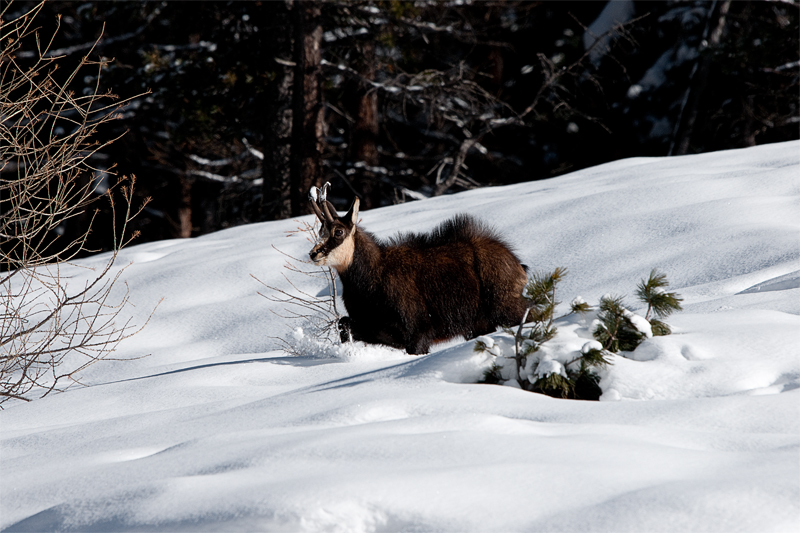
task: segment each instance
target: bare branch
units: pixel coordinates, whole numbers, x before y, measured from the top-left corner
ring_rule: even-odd
[[[314,337],[319,340],[333,344],[340,344],[338,326],[341,316],[336,301],[338,296],[334,271],[327,267],[309,270],[300,265],[310,265],[309,261],[298,259],[280,250],[273,245],[273,249],[290,259],[284,266],[289,272],[326,280],[328,287],[328,294],[323,296],[315,296],[300,289],[287,275],[283,276],[293,292],[268,285],[251,274],[252,277],[267,289],[266,293],[258,292],[259,295],[274,303],[282,304],[282,312],[272,311],[275,315],[288,319],[302,322],[311,326]],[[288,234],[306,233],[310,242],[316,242],[318,234],[315,226],[302,222],[296,230],[291,230]],[[277,339],[286,353],[300,355],[291,341],[286,337]]]
[[[84,56],[62,84],[53,77],[55,66],[50,49],[52,39],[43,47],[33,28],[33,19],[40,11],[41,5],[17,19],[3,24],[2,30],[5,47],[0,52],[0,162],[0,268],[4,272],[0,280],[0,404],[8,400],[32,400],[79,382],[79,373],[93,363],[110,358],[120,342],[142,329],[132,324],[132,319],[121,314],[129,302],[129,291],[120,278],[124,270],[114,267],[120,249],[136,235],[128,235],[127,223],[143,209],[132,210],[132,191],[135,178],[121,177],[101,194],[100,181],[94,177],[99,170],[89,161],[116,139],[98,143],[93,137],[100,126],[116,118],[117,113],[128,100],[119,101],[111,94],[99,94],[99,80],[89,94],[78,96],[69,88],[85,68],[95,69],[98,80],[105,63]],[[95,203],[107,199],[114,245],[107,263],[97,270],[88,269],[88,278],[82,282],[63,274],[63,265],[79,254],[92,251],[86,245],[97,213]],[[59,230],[76,217],[85,217],[87,228],[74,237],[63,239]],[[34,65],[24,68],[15,61],[23,44],[36,51]],[[113,169],[103,169],[106,175],[114,176]]]

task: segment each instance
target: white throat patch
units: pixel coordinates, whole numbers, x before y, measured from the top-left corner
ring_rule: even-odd
[[[354,253],[354,241],[353,232],[346,237],[344,241],[329,254],[327,260],[328,265],[334,268],[340,273],[347,269],[352,262]]]

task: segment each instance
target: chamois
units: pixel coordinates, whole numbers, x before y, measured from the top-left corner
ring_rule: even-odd
[[[321,222],[320,239],[308,255],[316,265],[333,267],[344,286],[342,297],[349,316],[340,319],[339,327],[343,342],[352,339],[404,349],[410,354],[423,354],[428,352],[432,343],[446,340],[460,335],[468,339],[494,331],[499,326],[514,326],[522,320],[526,307],[521,294],[527,280],[526,271],[506,244],[488,228],[469,215],[458,215],[444,222],[428,234],[402,234],[384,242],[357,226],[359,205],[357,196],[345,217],[339,217],[335,207],[325,199],[325,188],[320,193],[313,187],[309,203]]]

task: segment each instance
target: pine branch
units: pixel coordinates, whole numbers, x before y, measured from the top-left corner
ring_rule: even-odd
[[[665,289],[669,284],[664,273],[660,273],[657,269],[653,269],[650,274],[648,279],[640,282],[637,288],[636,295],[642,302],[647,304],[648,308],[644,319],[650,320],[651,312],[660,318],[664,318],[672,314],[673,312],[682,310],[680,303],[684,300],[678,296],[676,292],[666,292]]]
[[[626,309],[622,297],[608,295],[601,298],[599,307],[598,322],[593,332],[593,336],[603,345],[603,349],[613,352],[634,350],[645,338],[644,334],[640,332],[626,315]]]

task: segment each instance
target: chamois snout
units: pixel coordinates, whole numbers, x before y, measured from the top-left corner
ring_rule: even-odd
[[[320,266],[324,265],[326,258],[330,252],[329,246],[330,244],[327,239],[324,239],[319,242],[313,247],[309,253],[309,257],[315,265]]]

